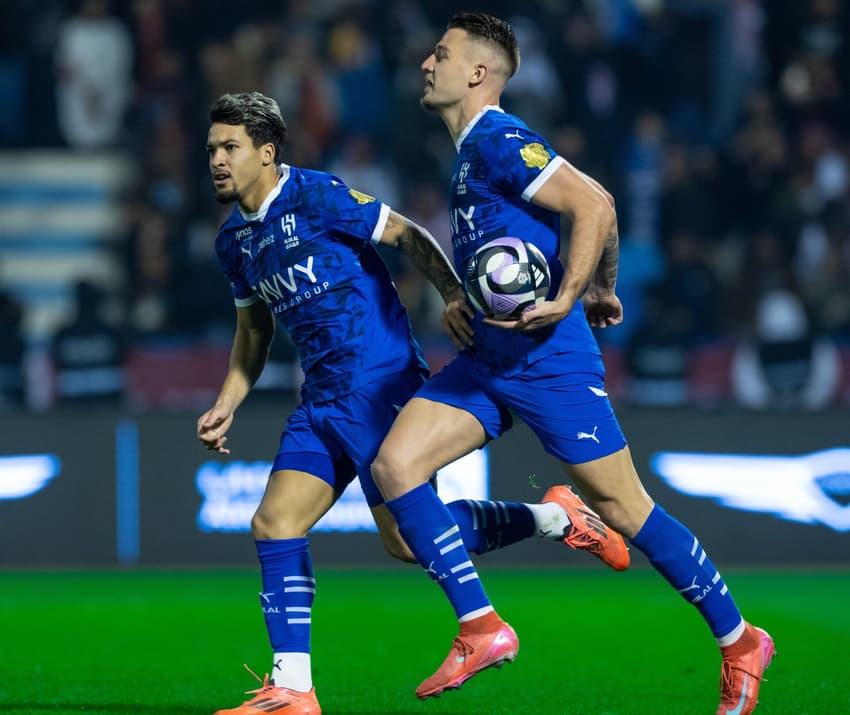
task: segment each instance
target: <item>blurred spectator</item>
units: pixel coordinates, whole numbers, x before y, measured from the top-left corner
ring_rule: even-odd
[[[55,333],[50,344],[50,354],[54,368],[56,398],[60,401],[117,401],[123,397],[125,384],[124,355],[124,341],[120,330],[105,321],[101,316],[103,296],[98,288],[90,282],[82,281],[75,286],[75,316]]]
[[[330,163],[328,171],[339,177],[349,186],[373,196],[380,196],[382,201],[392,207],[399,207],[400,196],[398,188],[399,182],[391,162],[377,152],[375,142],[370,136],[362,134],[349,134],[344,140],[339,157]]]
[[[678,299],[664,283],[651,285],[646,291],[643,317],[625,348],[625,364],[629,377],[626,397],[639,404],[656,405],[683,405],[688,400],[688,381],[689,359],[695,340],[696,330],[693,324],[694,316],[689,308]]]
[[[22,308],[12,296],[0,290],[0,408],[4,405],[22,405],[24,389],[23,371],[23,363],[25,347],[22,331]]]
[[[840,358],[832,341],[812,330],[804,305],[799,296],[789,290],[772,290],[763,295],[758,304],[751,336],[739,343],[734,354],[732,366],[732,387],[734,396],[742,405],[752,408],[795,408],[818,409],[826,406],[835,400],[840,379]]]
[[[58,121],[61,133],[71,147],[96,148],[115,145],[121,136],[125,111],[132,96],[133,47],[130,34],[124,23],[110,13],[107,0],[81,0],[78,13],[63,23],[59,31],[55,56]]]

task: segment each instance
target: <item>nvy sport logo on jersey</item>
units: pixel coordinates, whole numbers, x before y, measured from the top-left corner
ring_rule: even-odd
[[[690,495],[713,498],[722,505],[732,508],[773,514],[780,518],[801,523],[822,524],[840,532],[850,532],[850,448],[837,448],[799,456],[713,454],[661,452],[651,458],[651,468],[673,488]]]
[[[285,273],[277,272],[270,276],[261,280],[252,288],[256,293],[266,304],[274,306],[275,310],[284,310],[298,305],[329,289],[329,281],[319,282],[313,270],[314,258],[311,254],[307,259],[306,266],[296,263],[288,267]],[[308,284],[305,288],[303,284],[305,280]]]
[[[451,233],[453,246],[457,246],[473,242],[483,237],[484,231],[476,228],[473,218],[476,206],[471,204],[467,209],[460,207],[453,208],[450,214]]]

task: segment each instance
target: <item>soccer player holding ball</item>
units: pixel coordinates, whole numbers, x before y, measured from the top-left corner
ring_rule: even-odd
[[[233,292],[237,318],[229,369],[214,406],[198,419],[197,437],[209,450],[228,455],[227,434],[236,412],[263,369],[276,322],[293,337],[305,375],[300,404],[287,422],[263,497],[251,524],[261,568],[262,588],[259,598],[273,652],[272,680],[266,677],[251,699],[218,715],[321,715],[311,674],[310,635],[316,585],[307,534],[358,474],[384,546],[394,557],[414,562],[368,470],[399,409],[424,382],[428,371],[389,273],[374,246],[381,243],[403,250],[440,292],[447,304],[444,322],[457,343],[469,337],[463,289],[449,262],[429,233],[374,198],[346,186],[341,179],[322,172],[306,170],[280,163],[286,127],[275,101],[257,92],[222,96],[211,106],[207,150],[217,201],[237,204],[216,237],[216,253]],[[614,568],[626,568],[630,559],[621,535],[599,525],[598,519],[566,486],[552,487],[541,504],[462,500],[447,505],[465,548],[479,554],[536,535],[556,534],[570,546],[589,551]]]
[[[618,259],[616,216],[612,197],[596,182],[555,154],[545,139],[499,107],[501,92],[520,64],[513,28],[502,20],[480,13],[459,13],[452,18],[444,35],[422,65],[425,84],[422,105],[443,118],[458,152],[450,188],[451,231],[455,264],[461,273],[481,246],[501,237],[515,237],[534,244],[547,259],[552,281],[548,299],[506,320],[474,315],[474,341],[421,389],[399,414],[373,465],[372,474],[403,537],[421,564],[450,577],[438,581],[458,617],[460,631],[442,665],[415,690],[421,699],[458,687],[480,670],[514,658],[519,644],[515,632],[494,610],[462,544],[445,549],[457,527],[452,516],[426,482],[434,471],[499,436],[511,426],[510,410],[524,419],[605,522],[629,539],[678,593],[695,606],[707,623],[722,653],[721,698],[717,715],[746,715],[756,707],[761,677],[774,654],[772,637],[744,620],[722,578],[696,537],[652,500],[643,487],[605,391],[603,362],[590,325],[604,328],[622,322],[623,308],[615,293]],[[561,263],[560,213],[572,218],[572,237]]]

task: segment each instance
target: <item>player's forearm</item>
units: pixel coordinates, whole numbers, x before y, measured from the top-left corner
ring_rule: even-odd
[[[565,273],[555,300],[571,307],[591,281],[600,288],[610,285],[612,290],[616,275],[616,268],[618,257],[618,244],[616,238],[616,217],[608,205],[581,218],[575,217],[570,241],[565,263]]]
[[[273,335],[261,330],[237,329],[231,352],[228,372],[216,401],[217,405],[224,406],[230,411],[234,411],[246,397],[264,368]]]
[[[596,270],[593,275],[590,287],[598,293],[609,295],[615,292],[619,260],[619,252],[618,229],[615,221],[606,239]]]
[[[436,241],[427,230],[411,222],[407,222],[399,235],[397,244],[398,248],[406,253],[416,268],[421,271],[438,290],[446,303],[463,296],[463,288],[449,260]]]

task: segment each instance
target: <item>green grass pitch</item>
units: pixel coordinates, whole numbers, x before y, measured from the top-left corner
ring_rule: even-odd
[[[502,615],[517,629],[522,647],[515,663],[486,671],[441,698],[420,702],[412,694],[417,684],[437,667],[457,630],[451,610],[434,585],[415,567],[382,570],[317,569],[318,589],[313,615],[313,676],[324,714],[517,715],[705,715],[715,712],[720,662],[708,630],[696,613],[651,571],[637,569],[621,574],[593,569],[493,569],[481,568],[484,585]],[[0,711],[5,715],[60,713],[208,715],[218,708],[237,706],[254,681],[241,666],[244,661],[261,674],[271,663],[258,603],[259,575],[255,570],[142,571],[0,572]],[[846,715],[850,713],[850,572],[845,570],[747,571],[726,570],[723,574],[748,617],[772,632],[779,653],[768,673],[757,715]]]

